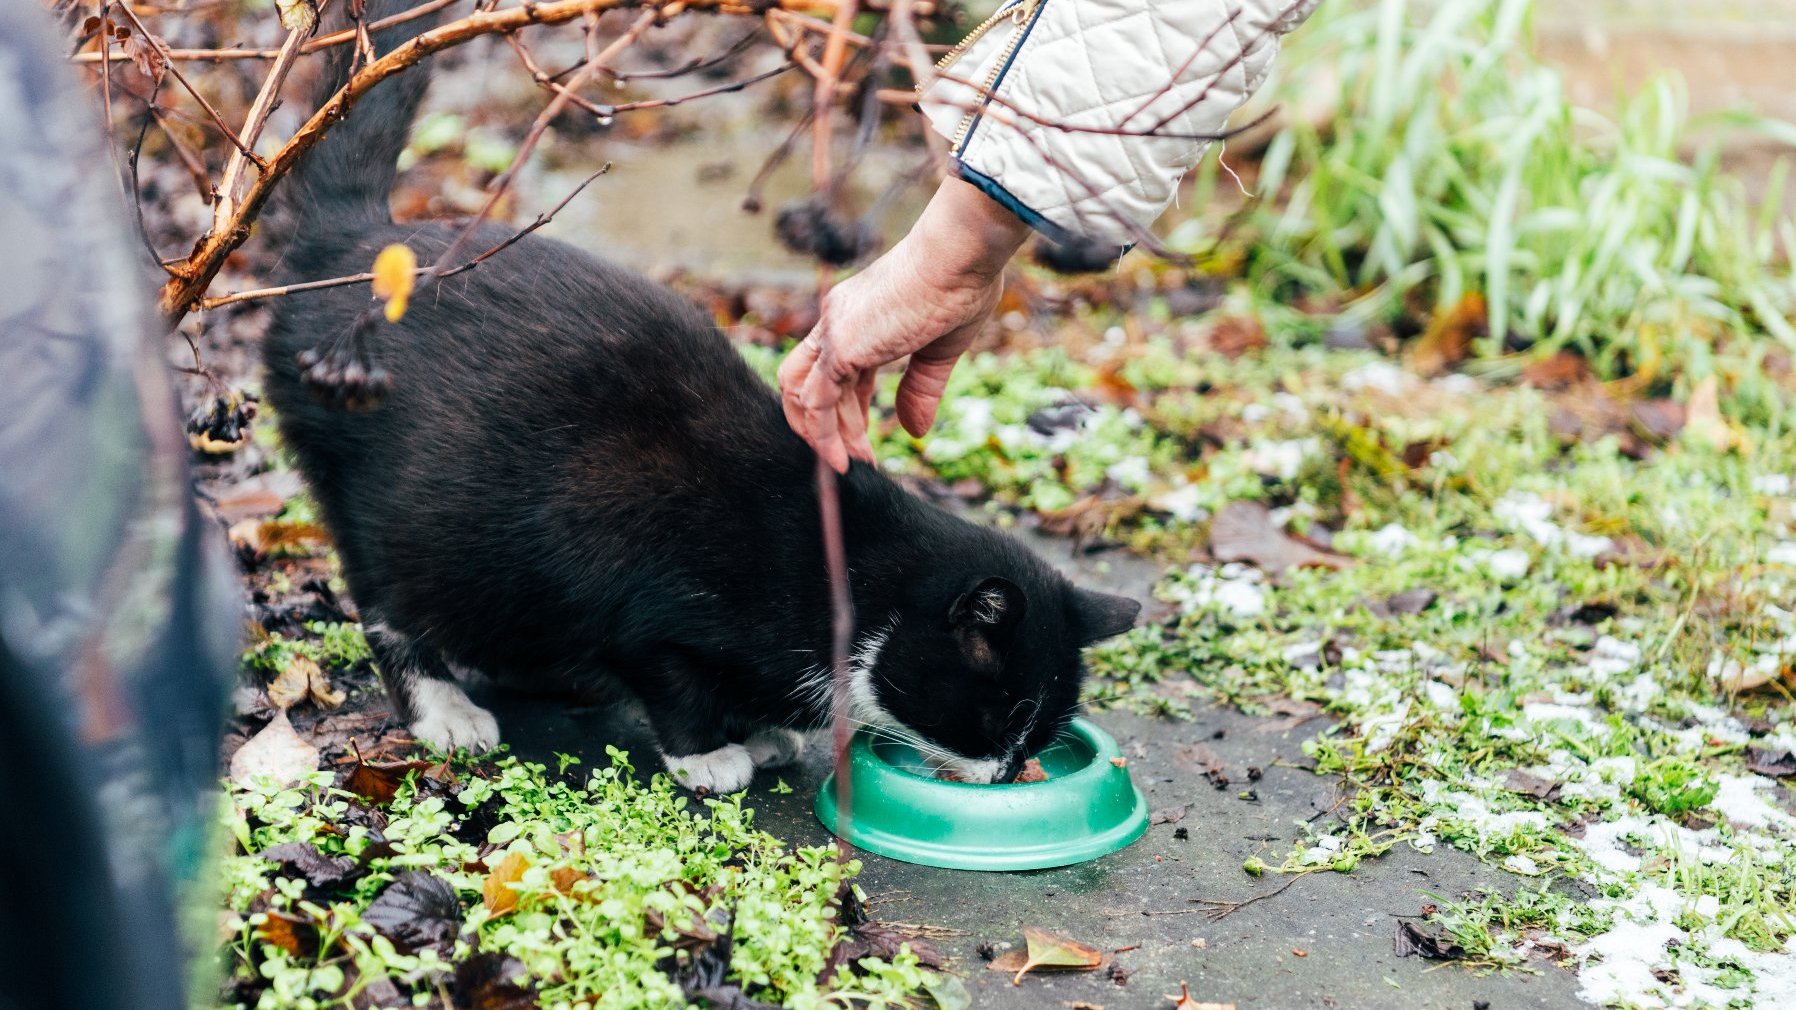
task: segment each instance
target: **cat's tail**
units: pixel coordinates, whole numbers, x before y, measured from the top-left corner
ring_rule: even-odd
[[[397,162],[429,83],[428,59],[381,81],[368,90],[313,148],[300,159],[281,188],[288,219],[289,241],[298,243],[390,220],[389,197],[397,172]],[[306,108],[316,110],[351,80],[352,73],[366,64],[357,59],[357,47],[352,43],[327,48]],[[432,12],[371,34],[375,54],[383,56],[436,25],[441,12]],[[370,25],[420,5],[424,0],[367,0],[362,21]],[[349,26],[349,17],[343,12],[335,24],[320,31]],[[341,11],[352,5],[344,3],[333,6]]]

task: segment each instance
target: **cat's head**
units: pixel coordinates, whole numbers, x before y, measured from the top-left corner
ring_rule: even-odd
[[[932,764],[970,782],[1007,782],[1015,778],[1027,758],[1052,741],[1077,711],[1084,674],[1081,649],[1131,628],[1141,607],[1135,600],[1080,589],[1047,568],[1031,566],[1002,575],[928,580],[916,586],[884,626],[869,629],[853,662],[853,705],[857,719],[915,745]]]

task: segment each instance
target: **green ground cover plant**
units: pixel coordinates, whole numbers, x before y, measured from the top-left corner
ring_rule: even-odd
[[[834,847],[792,848],[755,827],[741,796],[696,801],[659,774],[646,784],[634,777],[627,756],[611,748],[609,765],[583,776],[571,757],[557,769],[507,758],[481,764],[360,766],[344,780],[325,770],[289,787],[257,783],[230,787],[226,823],[238,851],[223,866],[226,1005],[266,1008],[457,1006],[630,1008],[685,1005],[688,997],[741,998],[799,1008],[908,1006],[919,993],[950,991],[906,946],[889,957],[856,956],[838,914],[859,864],[839,859]]]

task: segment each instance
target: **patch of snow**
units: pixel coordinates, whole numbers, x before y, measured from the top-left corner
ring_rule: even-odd
[[[1522,714],[1526,720],[1536,723],[1559,721],[1570,721],[1578,724],[1587,730],[1596,729],[1595,723],[1589,710],[1585,708],[1557,703],[1534,702],[1522,705]]]
[[[1203,521],[1209,517],[1209,510],[1202,505],[1203,491],[1196,485],[1187,483],[1152,498],[1149,503],[1153,508],[1167,513],[1180,522],[1191,523]]]
[[[1492,511],[1494,517],[1546,547],[1563,549],[1568,553],[1581,558],[1592,558],[1612,548],[1614,543],[1607,537],[1587,535],[1568,530],[1552,520],[1553,505],[1537,495],[1516,492],[1509,494],[1494,504]]]
[[[1196,565],[1190,569],[1184,581],[1170,584],[1164,592],[1167,597],[1187,612],[1213,607],[1243,619],[1258,617],[1266,610],[1266,589],[1259,584],[1259,571],[1232,564],[1218,570]]]
[[[1505,859],[1501,865],[1505,869],[1515,873],[1526,875],[1537,875],[1540,871],[1538,863],[1529,856],[1522,854],[1514,854]]]
[[[1319,449],[1319,441],[1314,438],[1259,442],[1250,447],[1243,457],[1245,464],[1256,473],[1289,481],[1296,476],[1306,459]]]
[[[1349,391],[1374,390],[1393,396],[1402,395],[1411,378],[1400,368],[1385,361],[1372,361],[1347,373],[1341,379],[1341,386]]]
[[[1522,578],[1527,574],[1531,565],[1531,558],[1527,551],[1513,548],[1489,552],[1484,559],[1484,563],[1491,573],[1502,579],[1515,580]]]
[[[1385,556],[1399,556],[1415,546],[1419,541],[1415,535],[1399,524],[1390,523],[1370,534],[1367,540],[1368,546],[1373,550]]]
[[[1665,985],[1654,974],[1655,969],[1671,967],[1670,944],[1686,942],[1688,934],[1674,923],[1684,904],[1682,898],[1667,887],[1648,884],[1626,902],[1594,901],[1593,906],[1609,906],[1615,911],[1614,928],[1572,949],[1574,954],[1585,960],[1579,972],[1580,996],[1591,1003],[1605,1006],[1618,1003],[1630,1006],[1664,1006]],[[1661,996],[1648,1004],[1647,997]]]
[[[1718,775],[1717,780],[1719,790],[1709,807],[1719,813],[1735,826],[1759,828],[1777,827],[1782,828],[1796,827],[1796,818],[1785,812],[1766,798],[1763,791],[1773,784],[1769,779],[1758,775]]]
[[[1130,490],[1139,490],[1148,484],[1152,476],[1150,465],[1146,457],[1130,456],[1111,464],[1105,471],[1108,479]]]
[[[1605,679],[1636,669],[1642,658],[1642,652],[1638,645],[1604,634],[1597,639],[1586,662],[1587,669],[1600,678]]]

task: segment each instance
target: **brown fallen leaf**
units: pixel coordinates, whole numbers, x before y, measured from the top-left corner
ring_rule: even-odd
[[[1092,971],[1101,968],[1105,960],[1103,951],[1063,936],[1028,926],[1022,928],[1027,950],[1010,950],[990,961],[989,969],[1013,974],[1013,985],[1020,985],[1024,975],[1032,971]]]
[[[1401,957],[1416,956],[1436,960],[1457,960],[1466,956],[1463,947],[1453,940],[1442,930],[1431,930],[1412,921],[1402,920],[1398,922],[1393,944],[1395,955]]]
[[[358,752],[356,764],[345,777],[341,787],[379,806],[390,805],[409,774],[415,771],[420,772],[435,768],[431,762],[423,760],[376,763],[361,759]]]
[[[1268,340],[1265,329],[1257,318],[1250,317],[1230,316],[1217,321],[1207,341],[1211,349],[1230,358],[1237,358],[1244,354],[1267,346]]]
[[[520,853],[510,852],[490,871],[482,885],[483,904],[490,915],[495,918],[508,914],[515,910],[519,901],[519,894],[513,885],[519,882],[530,865],[529,860]]]
[[[1513,768],[1508,774],[1504,784],[1504,789],[1550,802],[1557,799],[1563,786],[1561,782],[1535,775]]]
[[[1455,305],[1435,310],[1426,331],[1410,346],[1408,357],[1411,368],[1425,377],[1439,374],[1470,356],[1473,340],[1487,333],[1488,310],[1484,296],[1478,292],[1468,292]]]
[[[315,923],[308,918],[271,910],[265,913],[266,918],[255,930],[256,939],[275,945],[295,957],[312,957],[318,952],[319,934]]]
[[[1234,501],[1223,507],[1213,518],[1210,533],[1210,552],[1218,561],[1248,561],[1272,575],[1294,567],[1320,567],[1338,569],[1351,564],[1353,559],[1318,549],[1303,541],[1289,535],[1275,525],[1265,504],[1253,501]]]
[[[1175,824],[1183,820],[1190,808],[1190,804],[1184,804],[1172,807],[1167,807],[1153,810],[1150,814],[1150,825],[1169,824]]]
[[[1788,749],[1773,750],[1749,745],[1746,749],[1746,761],[1748,769],[1757,774],[1773,777],[1796,777],[1796,753]]]
[[[333,686],[327,674],[317,663],[306,657],[299,657],[306,667],[307,692],[316,706],[325,710],[334,710],[342,705],[346,699],[346,694]]]
[[[1522,372],[1523,381],[1538,388],[1549,389],[1562,389],[1580,384],[1590,378],[1590,370],[1584,358],[1574,353],[1562,350],[1549,357],[1537,358],[1524,365]]]
[[[474,955],[456,967],[453,980],[454,1006],[468,1010],[538,1010],[539,1004],[529,986],[528,969],[518,958],[498,952],[485,952]]]
[[[286,785],[317,769],[320,755],[316,748],[297,734],[284,710],[278,710],[270,723],[237,750],[230,761],[229,776],[234,783],[246,785],[259,776],[265,776],[279,785]]]
[[[441,878],[425,871],[412,871],[400,875],[380,893],[362,914],[363,922],[393,942],[401,952],[412,953],[425,948],[435,949],[441,954],[448,954],[455,941],[462,918],[460,905],[453,887]]]
[[[284,711],[306,698],[309,692],[312,671],[318,665],[308,657],[296,656],[279,671],[265,689],[269,702],[276,708]]]

